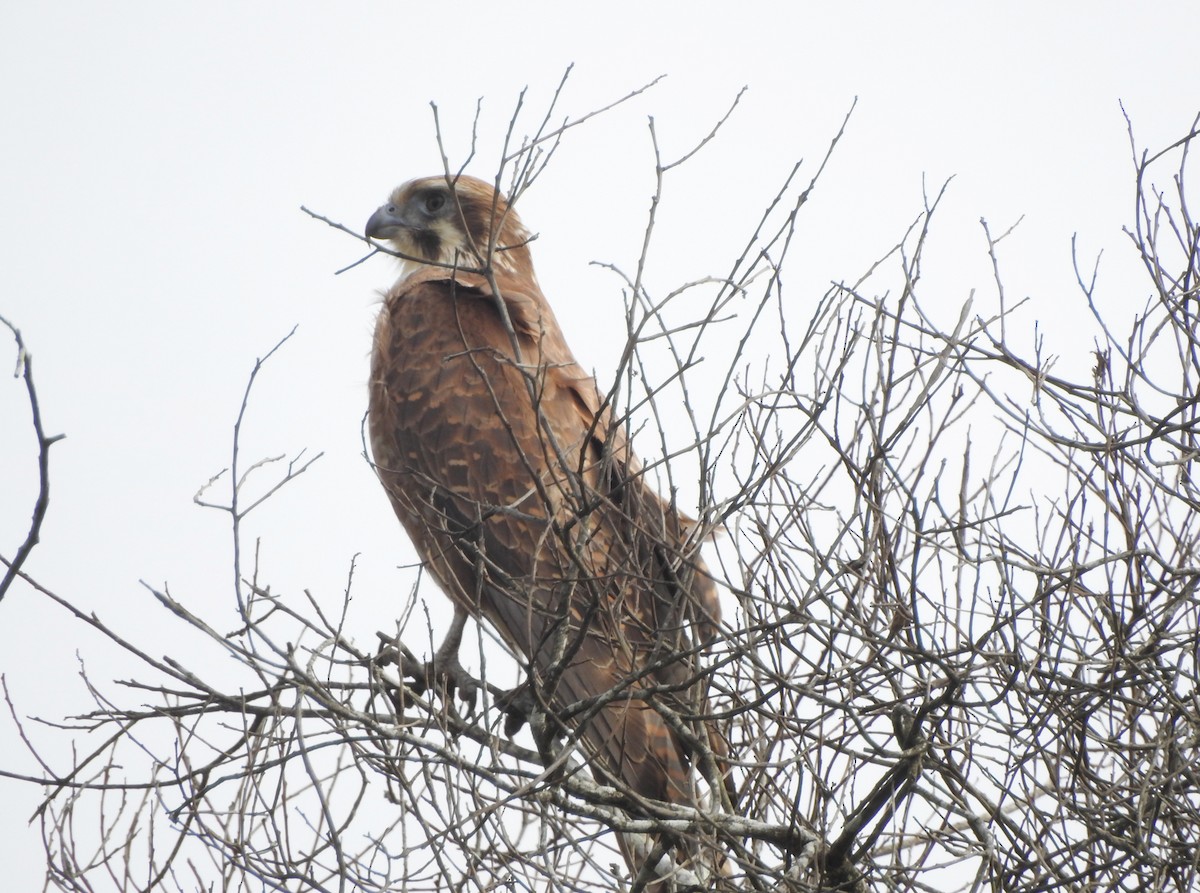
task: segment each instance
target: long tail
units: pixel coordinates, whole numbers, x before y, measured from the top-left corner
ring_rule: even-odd
[[[724,809],[735,799],[726,764],[727,746],[712,720],[696,720],[698,744],[709,753],[697,753],[649,701],[639,696],[611,701],[586,720],[581,734],[597,780],[623,788],[637,798],[701,809]],[[712,875],[725,871],[725,856],[712,840],[704,840],[704,832],[697,828],[697,833],[666,836],[619,832],[618,845],[634,882],[643,881],[651,893],[700,888],[709,889]],[[610,649],[596,655],[581,654],[563,674],[554,700],[565,706],[611,691],[623,683],[610,672],[614,656]],[[697,763],[706,759],[719,777],[702,780]]]

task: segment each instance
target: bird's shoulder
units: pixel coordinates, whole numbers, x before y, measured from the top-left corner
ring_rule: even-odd
[[[485,309],[489,306],[496,314],[497,321],[502,321],[495,297],[498,293],[514,331],[522,336],[540,341],[552,341],[569,355],[562,334],[552,310],[536,281],[499,272],[489,276],[463,270],[429,266],[411,273],[400,280],[383,296],[385,307],[431,303],[446,312],[455,301],[473,302],[480,301]],[[438,305],[437,302],[448,300],[450,304]]]

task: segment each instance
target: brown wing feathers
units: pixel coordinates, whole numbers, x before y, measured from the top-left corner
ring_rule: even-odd
[[[604,411],[594,383],[575,362],[534,276],[521,221],[484,184],[461,177],[456,188],[461,214],[438,216],[444,206],[426,197],[441,177],[402,186],[367,226],[408,254],[436,242],[439,256],[426,259],[445,263],[455,226],[485,226],[496,218],[504,222],[497,244],[514,245],[493,275],[516,333],[519,359],[486,277],[464,270],[420,265],[387,293],[377,324],[370,387],[370,434],[374,461],[397,515],[439,584],[456,603],[491,622],[513,650],[531,660],[537,674],[557,677],[550,704],[561,711],[592,703],[580,733],[599,776],[614,775],[641,797],[688,803],[694,800],[687,745],[643,695],[647,687],[678,686],[673,700],[680,715],[694,713],[705,700],[690,665],[669,660],[677,652],[692,652],[684,624],[693,601],[706,628],[716,621],[716,596],[698,555],[679,561],[683,526],[644,482],[621,431]],[[460,240],[456,257],[465,257],[471,243],[487,245],[490,234],[481,229]],[[595,700],[622,686],[628,693],[597,707]]]

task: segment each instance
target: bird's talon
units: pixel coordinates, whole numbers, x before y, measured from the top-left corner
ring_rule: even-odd
[[[532,691],[527,682],[497,697],[496,704],[505,714],[504,734],[511,738],[528,722],[529,717],[536,705]]]
[[[470,707],[474,707],[478,697],[480,684],[460,663],[455,655],[447,655],[435,654],[434,658],[424,664],[420,676],[421,683],[428,688],[441,688],[447,696],[455,695]]]

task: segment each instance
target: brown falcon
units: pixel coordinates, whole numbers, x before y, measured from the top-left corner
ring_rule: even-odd
[[[375,468],[397,514],[427,568],[456,606],[455,624],[434,661],[442,672],[461,673],[455,656],[467,614],[488,621],[529,671],[529,690],[547,712],[562,721],[560,731],[577,734],[594,775],[638,798],[696,805],[692,763],[704,752],[709,773],[723,748],[710,720],[695,643],[709,639],[719,618],[715,588],[687,528],[692,526],[650,488],[623,432],[593,381],[575,361],[533,271],[528,232],[504,197],[481,179],[425,177],[399,186],[369,220],[365,235],[388,242],[404,259],[401,278],[385,295],[376,328],[370,383],[369,430]]]

